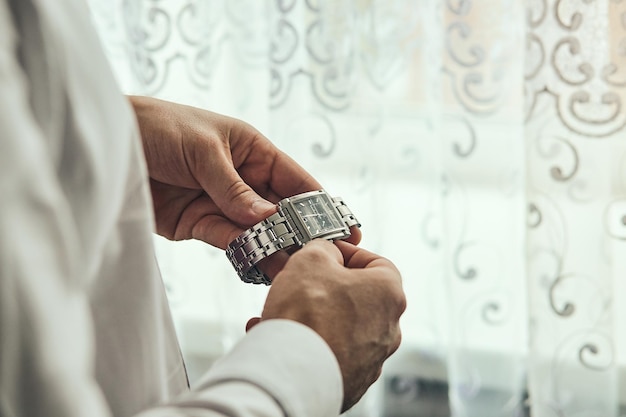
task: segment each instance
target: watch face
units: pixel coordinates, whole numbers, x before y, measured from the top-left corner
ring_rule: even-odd
[[[300,219],[306,228],[309,234],[312,239],[338,229],[341,229],[345,226],[337,216],[334,206],[327,195],[323,194],[308,196],[293,202],[292,206],[294,207]]]

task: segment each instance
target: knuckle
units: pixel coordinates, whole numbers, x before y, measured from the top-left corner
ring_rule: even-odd
[[[403,290],[399,289],[401,290],[395,292],[397,293],[393,295],[394,304],[395,304],[398,310],[399,314],[398,316],[399,316],[404,313],[407,307],[407,300],[406,295]]]
[[[388,353],[387,354],[387,358],[394,354],[399,348],[401,344],[402,339],[400,331],[398,331],[396,336],[393,340],[389,347]]]
[[[401,285],[397,285],[396,282],[383,281],[380,286],[378,293],[386,307],[393,317],[397,319],[403,314],[407,307],[407,300],[406,295]]]

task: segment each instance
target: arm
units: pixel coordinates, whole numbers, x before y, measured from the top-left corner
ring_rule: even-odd
[[[261,317],[250,321],[248,334],[230,353],[211,368],[195,391],[174,401],[172,406],[150,411],[140,417],[157,417],[165,409],[172,417],[212,415],[201,413],[208,409],[223,410],[228,416],[318,416],[329,417],[338,414],[342,398],[341,410],[345,411],[355,404],[379,376],[384,362],[399,346],[401,337],[398,321],[405,308],[405,299],[398,271],[389,260],[345,242],[332,243],[316,239],[291,257],[273,282]],[[265,414],[272,408],[271,398],[277,414]],[[259,403],[267,407],[262,412]]]
[[[399,347],[401,337],[399,320],[406,307],[406,300],[402,287],[400,274],[394,265],[387,259],[343,241],[333,243],[323,240],[314,240],[292,256],[273,281],[261,318],[252,319],[248,326],[253,328],[257,323],[278,318],[287,319],[302,323],[316,331],[328,344],[336,357],[342,372],[344,393],[342,412],[353,406],[380,375],[384,361]]]
[[[170,239],[200,239],[223,249],[246,228],[260,221],[275,210],[274,203],[285,197],[322,187],[301,167],[252,127],[240,121],[195,108],[148,98],[130,97],[138,118],[148,165],[158,231]],[[311,242],[290,258],[279,252],[261,265],[271,277],[278,273],[270,290],[262,317],[250,320],[248,329],[265,320],[286,319],[301,323],[313,330],[328,344],[338,361],[343,379],[344,392],[343,409],[351,407],[378,377],[383,363],[397,348],[400,342],[399,318],[406,305],[399,272],[388,260],[351,245],[360,241],[361,235],[358,228],[353,228],[350,242]],[[306,354],[299,358],[305,362]]]

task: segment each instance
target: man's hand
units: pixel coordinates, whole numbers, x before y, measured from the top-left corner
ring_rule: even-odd
[[[242,121],[196,108],[150,98],[129,97],[136,113],[141,133],[149,173],[158,233],[172,240],[199,239],[223,249],[244,230],[276,211],[275,205],[280,199],[304,192],[320,189],[320,185],[313,177],[254,128]],[[353,228],[352,242],[358,243],[361,235],[357,228]]]
[[[317,332],[328,344],[336,356],[342,372],[344,387],[343,411],[353,406],[380,375],[383,363],[399,346],[401,338],[399,319],[407,306],[399,272],[389,260],[345,242],[333,243],[321,240],[314,240],[290,257],[282,270],[275,278],[269,292],[261,318],[250,319],[248,329],[261,321],[276,318],[289,319],[305,324]]]

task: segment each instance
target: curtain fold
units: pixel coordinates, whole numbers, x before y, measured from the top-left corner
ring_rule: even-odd
[[[319,179],[330,193],[343,196],[363,224],[363,246],[389,257],[402,271],[409,304],[403,320],[403,345],[387,364],[381,379],[348,416],[471,416],[606,417],[626,414],[621,405],[626,399],[623,379],[626,348],[624,321],[626,213],[626,0],[356,0],[337,2],[306,0],[90,0],[96,24],[123,91],[183,102],[244,119],[254,125]],[[156,238],[158,255],[192,378],[242,336],[246,319],[260,312],[266,290],[241,284],[222,253],[197,242],[168,242]]]

